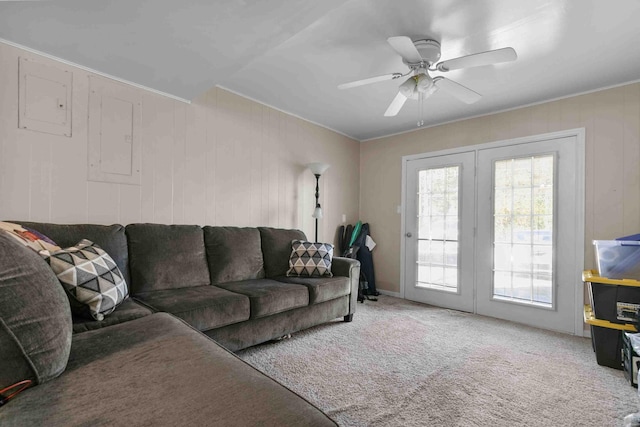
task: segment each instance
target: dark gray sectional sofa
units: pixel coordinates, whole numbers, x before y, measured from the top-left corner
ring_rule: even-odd
[[[67,225],[13,221],[47,235],[64,248],[86,238],[98,244],[113,258],[127,281],[131,297],[101,322],[71,315],[67,296],[46,263],[34,252],[0,232],[0,355],[5,368],[0,367],[0,386],[4,386],[21,371],[36,384],[0,409],[0,425],[297,425],[336,425],[333,421],[305,400],[238,359],[232,352],[338,318],[351,321],[356,306],[359,272],[359,262],[334,256],[331,277],[312,278],[286,277],[292,240],[306,238],[299,230],[147,224],[113,225]]]

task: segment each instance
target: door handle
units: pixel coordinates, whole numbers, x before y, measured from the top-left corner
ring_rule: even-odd
[[[408,238],[412,237],[412,233],[411,232],[407,232],[406,235],[407,239]]]

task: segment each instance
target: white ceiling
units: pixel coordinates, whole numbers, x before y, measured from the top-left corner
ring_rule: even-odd
[[[442,60],[511,45],[518,53],[518,61],[450,72],[446,76],[484,95],[478,103],[466,105],[441,90],[424,102],[424,126],[428,126],[602,88],[640,79],[640,0],[289,0],[194,0],[179,2],[169,0],[63,1],[41,2],[0,2],[0,38],[146,87],[191,100],[217,85],[361,140],[415,129],[419,114],[418,102],[410,99],[397,117],[382,117],[402,81],[396,80],[340,91],[337,84],[372,76],[409,70],[385,40],[390,36],[404,35],[416,39],[429,37],[442,42]]]

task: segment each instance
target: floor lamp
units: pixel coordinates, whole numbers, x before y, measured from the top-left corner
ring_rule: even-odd
[[[315,242],[319,241],[318,240],[318,220],[323,218],[322,210],[321,206],[319,202],[319,178],[331,165],[323,163],[317,162],[307,164],[306,166],[314,175],[316,179],[315,196],[316,203],[314,211],[312,217],[315,218]]]

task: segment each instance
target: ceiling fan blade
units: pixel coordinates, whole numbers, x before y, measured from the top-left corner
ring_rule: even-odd
[[[342,90],[360,86],[379,82],[383,81],[396,79],[403,76],[401,73],[393,73],[369,78],[341,84],[337,88]]]
[[[436,87],[445,91],[457,98],[463,102],[470,104],[477,102],[481,97],[481,95],[474,91],[452,80],[442,77],[438,77],[434,79],[434,84]]]
[[[441,62],[436,65],[437,70],[444,72],[464,68],[469,68],[505,62],[514,61],[517,57],[516,51],[510,47],[478,53],[461,57]]]
[[[418,63],[423,61],[422,57],[416,48],[413,42],[409,37],[403,36],[394,36],[387,39],[388,42],[395,51],[403,58],[409,63]]]
[[[389,117],[396,116],[403,106],[407,99],[408,98],[401,93],[399,91],[389,106],[383,116]]]

